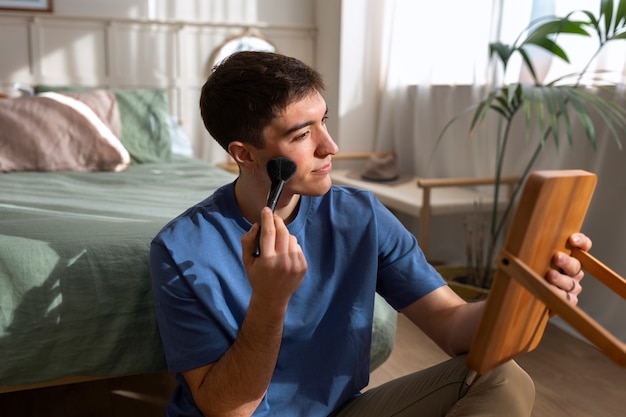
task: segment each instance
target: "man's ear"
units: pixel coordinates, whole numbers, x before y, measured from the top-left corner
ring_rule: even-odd
[[[238,141],[232,141],[228,146],[228,151],[231,156],[237,164],[241,167],[245,167],[253,169],[256,164],[255,155],[251,152],[249,148],[251,145]]]

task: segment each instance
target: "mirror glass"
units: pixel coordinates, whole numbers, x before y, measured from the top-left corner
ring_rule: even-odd
[[[244,33],[233,36],[229,38],[215,50],[212,56],[210,68],[212,68],[220,63],[223,59],[236,52],[245,51],[253,51],[274,52],[278,51],[275,46],[258,32],[256,31],[247,30]]]

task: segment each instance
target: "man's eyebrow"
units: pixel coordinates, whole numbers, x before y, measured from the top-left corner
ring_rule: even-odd
[[[301,129],[311,125],[315,122],[313,121],[306,121],[304,122],[303,122],[293,126],[286,131],[284,135],[288,135]]]
[[[293,126],[286,131],[284,135],[288,135],[303,128],[311,125],[315,123],[314,121],[310,120],[298,124]],[[325,109],[324,117],[326,117],[328,113],[328,106],[326,106],[326,111]]]

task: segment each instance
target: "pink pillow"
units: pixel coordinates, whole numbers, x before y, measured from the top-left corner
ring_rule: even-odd
[[[0,100],[0,172],[23,171],[121,171],[127,168],[130,163],[130,156],[119,140],[120,121],[115,94],[102,90],[62,94],[56,93],[45,93],[35,96]]]

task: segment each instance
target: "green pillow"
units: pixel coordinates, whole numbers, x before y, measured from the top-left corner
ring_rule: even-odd
[[[133,90],[107,89],[115,94],[118,104],[121,126],[121,142],[128,151],[133,163],[162,162],[167,162],[171,160],[171,146],[169,112],[168,102],[166,92],[161,89],[137,89]],[[37,85],[34,93],[39,93],[48,91],[61,92],[94,90],[94,88],[85,87]]]

